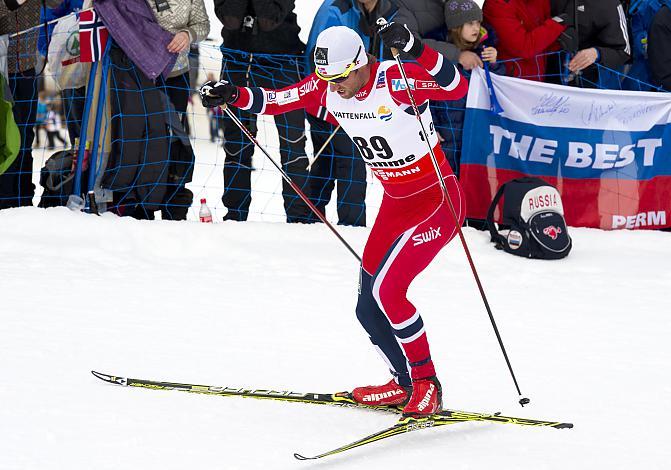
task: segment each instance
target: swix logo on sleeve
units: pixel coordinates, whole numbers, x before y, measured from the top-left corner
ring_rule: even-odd
[[[422,244],[428,242],[438,239],[441,235],[440,231],[441,227],[436,228],[430,227],[429,230],[413,236],[411,237],[414,242],[413,246],[417,246]]]
[[[307,82],[302,84],[299,88],[299,94],[301,97],[304,95],[316,90],[318,87],[319,80],[318,78],[314,78]]]
[[[562,232],[561,228],[552,225],[545,228],[544,227],[543,233],[547,236],[551,238],[552,240],[556,240],[559,234],[563,233]]]

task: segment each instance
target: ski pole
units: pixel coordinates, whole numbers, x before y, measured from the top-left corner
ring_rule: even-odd
[[[444,197],[454,220],[457,231],[484,304],[513,381],[518,394],[520,397],[519,403],[522,407],[530,402],[529,398],[523,397],[513,370],[492,312],[463,233],[454,206],[450,197],[434,152],[432,148],[419,111],[413,96],[407,76],[403,67],[399,52],[396,48],[391,48],[392,55],[396,61],[405,84],[406,90],[414,113],[420,126],[422,135],[426,143],[429,150],[429,154],[441,188]],[[379,18],[376,22],[380,27],[388,23],[384,18]]]
[[[312,166],[318,158],[340,129],[340,125],[338,125],[333,132],[332,132],[324,143],[318,151],[313,157],[310,161],[307,167],[308,170],[310,170]]]
[[[283,178],[291,187],[296,193],[308,206],[312,211],[334,234],[340,241],[357,260],[360,264],[362,259],[333,226],[295,183],[283,169],[269,154],[260,144],[254,136],[230,109],[227,105],[222,106],[224,111],[240,129],[253,144],[264,154],[281,174]]]

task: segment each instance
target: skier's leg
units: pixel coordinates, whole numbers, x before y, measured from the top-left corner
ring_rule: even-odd
[[[414,278],[427,267],[440,250],[456,235],[465,215],[460,189],[455,177],[451,175],[446,182],[457,214],[457,222],[445,202],[441,203],[432,214],[420,223],[404,232],[397,244],[383,261],[373,280],[373,294],[378,304],[387,317],[408,361],[413,382],[412,394],[403,410],[405,416],[425,416],[439,411],[442,406],[442,388],[437,378],[422,317],[415,307],[407,298],[407,291]]]
[[[379,307],[373,295],[371,281],[373,276],[361,268],[360,272],[358,300],[356,310],[357,317],[361,324],[368,334],[371,341],[380,355],[388,365],[392,374],[400,385],[409,387],[411,383],[406,358],[397,341],[388,319]]]
[[[421,315],[407,297],[407,291],[411,283],[430,263],[437,254],[457,233],[457,227],[448,208],[444,202],[428,217],[417,225],[405,231],[395,245],[382,262],[372,281],[372,292],[380,308],[389,320],[394,333],[404,352],[410,366],[412,379],[416,379],[434,376],[435,372]],[[465,210],[456,179],[452,176],[448,181],[459,220],[463,220]]]

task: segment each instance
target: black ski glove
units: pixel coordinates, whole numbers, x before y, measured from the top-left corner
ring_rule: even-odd
[[[221,80],[217,82],[211,81],[205,82],[199,89],[199,93],[204,107],[211,108],[232,103],[236,101],[238,97],[238,88],[225,80]]]
[[[405,52],[415,58],[419,57],[421,54],[423,49],[423,45],[421,41],[415,37],[405,25],[399,23],[391,22],[382,25],[378,27],[377,32],[385,46]]]

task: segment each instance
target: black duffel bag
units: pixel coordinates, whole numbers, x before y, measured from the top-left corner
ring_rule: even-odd
[[[561,198],[556,188],[539,178],[531,177],[512,179],[501,186],[492,200],[487,216],[487,222],[491,236],[491,240],[497,248],[518,256],[540,259],[561,259],[568,255],[572,247],[572,241],[567,230]],[[502,195],[504,197],[502,217],[502,225],[510,229],[506,235],[500,233],[493,219],[494,212]]]

